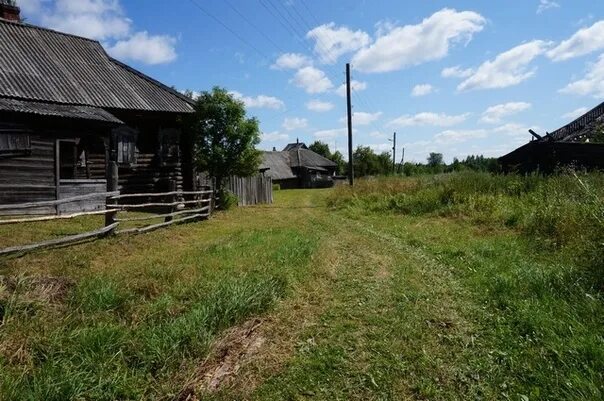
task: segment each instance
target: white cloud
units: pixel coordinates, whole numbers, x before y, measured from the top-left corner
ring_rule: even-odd
[[[322,130],[318,131],[313,134],[315,138],[320,139],[332,139],[338,137],[347,135],[347,129],[345,128],[336,128],[338,129],[334,129]]]
[[[562,61],[588,54],[599,50],[604,49],[604,19],[595,23],[590,27],[581,29],[574,34],[568,39],[562,42],[547,53],[547,56],[554,61]]]
[[[232,91],[228,93],[230,93],[234,98],[243,102],[247,108],[262,108],[275,109],[275,110],[284,108],[285,105],[283,101],[275,97],[271,96],[263,95],[259,95],[255,97],[245,96],[241,93],[236,91]]]
[[[487,137],[487,130],[477,129],[479,130],[447,130],[435,135],[434,139],[437,143],[442,144],[460,143],[475,139],[479,139]]]
[[[300,88],[304,89],[308,94],[323,93],[333,88],[333,84],[330,79],[326,76],[324,72],[314,67],[309,66],[301,68],[297,71],[293,79],[290,81]]]
[[[292,118],[285,118],[283,123],[282,126],[285,130],[290,131],[307,127],[308,123],[307,119],[303,118],[294,117]]]
[[[118,41],[114,45],[107,48],[107,52],[114,57],[120,59],[137,61],[152,65],[173,62],[177,57],[175,49],[176,39],[167,35],[159,35],[151,36],[145,31],[136,33],[128,39]]]
[[[540,40],[536,40],[517,46],[500,54],[493,60],[484,62],[474,73],[457,87],[461,91],[483,89],[503,88],[516,85],[532,77],[536,73],[536,68],[529,69],[530,63],[538,56],[544,53],[548,47],[548,43]]]
[[[542,129],[537,126],[531,127],[516,123],[509,123],[495,128],[491,131],[499,135],[503,135],[515,137],[530,137],[530,134],[528,132],[530,128],[536,131],[540,131]]]
[[[424,96],[435,92],[436,88],[429,84],[419,84],[413,87],[411,95],[417,97]]]
[[[509,103],[500,104],[493,106],[489,107],[482,115],[481,122],[492,124],[500,123],[503,118],[512,115],[516,114],[531,108],[532,104],[525,102],[507,102]]]
[[[560,8],[560,5],[556,2],[552,0],[540,0],[540,2],[537,9],[537,14],[540,14],[550,9],[556,8]]]
[[[429,112],[424,112],[413,115],[403,115],[389,122],[388,125],[397,127],[420,126],[437,126],[444,127],[456,125],[462,123],[468,118],[469,114],[467,113],[459,115],[448,115],[441,113],[441,114]]]
[[[590,65],[584,78],[572,82],[559,91],[562,93],[572,94],[585,96],[590,95],[596,98],[604,98],[604,54],[602,54],[595,63]]]
[[[354,112],[353,117],[353,124],[360,126],[368,125],[376,121],[380,118],[383,113],[381,112],[372,113],[364,112]],[[339,122],[346,123],[346,118],[341,118]]]
[[[362,31],[353,31],[346,27],[336,27],[335,23],[331,23],[318,26],[307,33],[306,37],[315,40],[314,50],[322,62],[332,64],[336,62],[341,55],[355,51],[369,44],[371,40],[368,34]]]
[[[365,145],[369,147],[370,147],[373,151],[377,153],[390,152],[392,151],[392,144],[390,143],[380,143],[378,144],[371,144]]]
[[[359,92],[367,89],[368,85],[366,82],[359,81],[355,80],[351,80],[351,90],[355,92]],[[342,97],[346,97],[346,86],[347,85],[343,84],[335,91],[335,93]]]
[[[441,72],[441,76],[444,78],[467,78],[472,75],[473,75],[474,71],[474,70],[470,68],[468,69],[463,69],[459,66],[456,66],[452,67],[444,68]]]
[[[284,53],[278,57],[274,64],[271,65],[271,69],[285,70],[286,69],[298,69],[312,65],[312,60],[308,57],[304,55],[297,53]]]
[[[58,0],[54,2],[43,0],[25,0],[19,3],[22,5],[25,17],[35,21],[46,27],[96,40],[102,41],[104,46],[111,55],[117,58],[133,60],[149,64],[156,64],[172,62],[177,58],[175,47],[177,41],[175,37],[168,35],[153,35],[145,31],[133,32],[132,21],[125,14],[119,0]]]
[[[386,134],[378,131],[373,131],[368,134],[368,136],[374,138],[386,138],[387,136]]]
[[[459,42],[469,42],[474,34],[481,31],[487,22],[480,14],[469,11],[458,12],[453,9],[445,8],[435,13],[418,24],[395,27],[383,33],[372,44],[359,50],[353,57],[352,62],[358,69],[364,72],[382,72],[395,71],[409,66],[421,64],[425,62],[441,59],[447,55],[451,46]]]
[[[288,134],[280,133],[277,131],[272,131],[274,132],[266,133],[262,133],[261,138],[262,142],[272,142],[287,141],[289,138]]]
[[[563,115],[562,114],[562,119],[567,120],[574,120],[580,117],[589,111],[589,108],[585,107],[581,107],[577,109]]]
[[[327,112],[333,109],[334,108],[334,104],[330,102],[321,101],[321,100],[314,99],[306,103],[306,106],[308,110],[316,112]]]

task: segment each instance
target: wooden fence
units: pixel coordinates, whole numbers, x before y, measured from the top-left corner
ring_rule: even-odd
[[[273,200],[272,183],[272,178],[261,175],[249,177],[239,177],[233,176],[226,180],[225,184],[225,188],[237,196],[239,206],[246,206],[260,204],[272,204]]]
[[[214,203],[214,191],[210,186],[201,187],[196,191],[177,191],[174,182],[170,191],[163,193],[149,193],[121,194],[117,189],[117,165],[112,164],[107,185],[109,190],[107,192],[82,195],[57,200],[5,205],[0,205],[0,215],[10,215],[12,211],[71,204],[91,199],[106,198],[106,206],[105,210],[86,211],[66,214],[0,219],[0,225],[5,225],[69,219],[85,216],[104,215],[105,219],[104,227],[89,232],[31,244],[11,247],[0,249],[0,256],[27,252],[39,249],[69,245],[113,234],[140,233],[148,232],[166,226],[208,218],[213,211]],[[164,219],[161,223],[152,223],[132,228],[119,229],[122,224],[133,222],[151,222],[158,219]],[[129,211],[144,212],[131,217],[118,215]]]

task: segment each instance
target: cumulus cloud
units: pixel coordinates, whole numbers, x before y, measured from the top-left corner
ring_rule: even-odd
[[[475,139],[479,139],[487,137],[487,130],[477,129],[479,130],[447,130],[443,131],[435,136],[434,138],[437,143],[442,144],[460,143]]]
[[[275,131],[267,133],[262,133],[261,136],[261,140],[264,142],[273,142],[286,141],[290,138],[287,134],[278,132],[279,131]]]
[[[360,126],[368,125],[376,121],[380,118],[383,113],[381,112],[372,113],[364,112],[355,112],[353,115],[353,121],[355,125]],[[341,118],[339,122],[346,123],[346,118]]]
[[[313,135],[315,138],[324,140],[336,138],[338,137],[347,135],[347,129],[345,128],[337,128],[335,129],[331,129],[316,131]]]
[[[316,112],[327,112],[333,109],[334,108],[334,104],[330,102],[323,101],[316,99],[314,99],[306,103],[306,106],[308,110]]]
[[[574,120],[580,117],[589,111],[589,108],[585,107],[581,107],[579,108],[574,110],[570,112],[563,115],[562,114],[562,119],[567,120]]]
[[[282,126],[285,130],[290,131],[307,127],[308,123],[307,119],[303,118],[294,117],[292,118],[285,118],[283,123]]]
[[[412,90],[411,95],[415,97],[425,96],[429,94],[436,92],[436,88],[429,84],[419,84],[415,86],[414,86]]]
[[[52,2],[41,0],[22,0],[20,4],[26,17],[46,27],[96,40],[102,41],[104,46],[111,55],[120,59],[137,61],[148,64],[170,63],[177,58],[176,49],[176,38],[169,35],[156,35],[150,34],[146,31],[133,31],[132,22],[125,14],[119,0],[59,0]]]
[[[575,81],[570,83],[564,88],[559,91],[562,93],[586,96],[590,95],[596,98],[604,98],[604,54],[602,54],[595,63],[590,65],[584,78]]]
[[[532,105],[526,102],[507,102],[509,103],[500,104],[493,106],[489,107],[482,115],[481,122],[492,124],[500,123],[502,119],[508,116],[516,114],[529,109]]]
[[[423,126],[435,126],[446,127],[459,124],[465,121],[468,117],[469,113],[458,115],[448,115],[443,113],[423,112],[413,115],[403,115],[389,122],[388,125],[394,127]]]
[[[261,108],[274,109],[276,110],[284,108],[285,106],[284,102],[276,97],[264,95],[259,95],[255,97],[245,96],[241,93],[236,91],[229,92],[234,98],[243,102],[247,108]]]
[[[568,39],[563,41],[547,53],[547,56],[554,61],[562,61],[588,54],[599,50],[604,49],[604,19],[595,23],[590,27],[581,29],[574,34]]]
[[[473,75],[474,71],[474,70],[470,68],[468,69],[463,69],[459,66],[456,66],[452,67],[444,68],[441,72],[441,76],[444,78],[467,78],[472,75]]]
[[[475,72],[458,86],[458,90],[463,91],[471,90],[503,88],[516,85],[532,77],[536,73],[536,68],[530,68],[531,62],[538,56],[544,53],[548,47],[548,43],[540,40],[535,40],[518,46],[498,55],[495,59],[487,61],[478,67]]]
[[[480,32],[486,23],[486,19],[477,13],[469,11],[458,12],[453,9],[445,8],[435,13],[416,25],[411,25],[392,27],[388,30],[382,29],[381,34],[371,45],[362,48],[354,56],[352,61],[356,68],[364,72],[385,72],[399,70],[406,67],[444,58],[448,53],[451,46],[459,42],[469,42],[475,33]]]
[[[509,123],[495,128],[491,131],[499,135],[503,135],[515,137],[526,137],[531,135],[528,132],[530,128],[536,131],[540,131],[542,129],[536,125],[532,127],[516,123]]]
[[[540,0],[540,2],[537,9],[537,14],[540,14],[548,10],[556,8],[560,8],[560,5],[556,2],[552,0]]]
[[[368,34],[362,31],[353,31],[345,26],[337,27],[335,23],[331,23],[318,26],[307,33],[306,37],[315,41],[314,51],[318,55],[320,60],[324,63],[332,64],[336,62],[341,55],[355,51],[369,44],[371,39]]]
[[[284,70],[289,69],[299,69],[308,66],[312,66],[312,60],[308,57],[304,55],[297,53],[284,53],[279,56],[273,65],[270,65],[272,69]]]
[[[123,60],[133,60],[152,65],[173,62],[177,57],[175,49],[176,39],[167,35],[149,35],[146,31],[134,33],[135,34],[127,39],[118,41],[113,46],[107,47],[107,52],[114,57]]]
[[[368,85],[366,82],[359,81],[355,80],[351,80],[351,90],[355,92],[359,92],[367,89]],[[336,95],[337,94],[342,97],[346,97],[346,84],[341,84],[336,91]]]
[[[305,67],[298,70],[290,82],[294,83],[298,87],[304,89],[308,94],[323,93],[333,88],[333,84],[323,71],[311,66]]]

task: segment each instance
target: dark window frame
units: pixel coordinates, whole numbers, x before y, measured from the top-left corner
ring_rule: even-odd
[[[7,130],[0,130],[0,157],[13,157],[26,156],[30,155],[32,150],[31,139],[31,134],[29,131],[21,130],[14,130],[11,129]]]

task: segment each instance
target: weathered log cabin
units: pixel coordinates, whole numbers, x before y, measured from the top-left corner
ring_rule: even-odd
[[[537,171],[548,174],[562,167],[568,167],[591,170],[596,169],[604,170],[604,102],[578,118],[551,133],[547,133],[543,136],[531,131],[533,140],[499,159],[504,171],[526,173]]]
[[[88,193],[105,192],[107,164],[111,159],[119,164],[119,189],[123,192],[160,192],[176,185],[178,189],[189,189],[193,182],[192,171],[179,129],[179,120],[193,109],[191,100],[174,90],[109,56],[99,42],[19,22],[18,8],[0,3],[0,109],[0,204],[7,204],[62,199]],[[73,203],[61,207],[71,210],[88,210],[102,207],[104,198],[95,202]],[[36,213],[63,212],[58,207],[27,210]]]
[[[282,189],[301,188],[322,188],[334,186],[334,178],[337,166],[334,162],[324,157],[309,149],[304,143],[297,142],[289,144],[281,151],[276,150],[263,152],[263,160],[260,167],[260,171],[266,176],[271,178],[273,183],[279,184]]]

